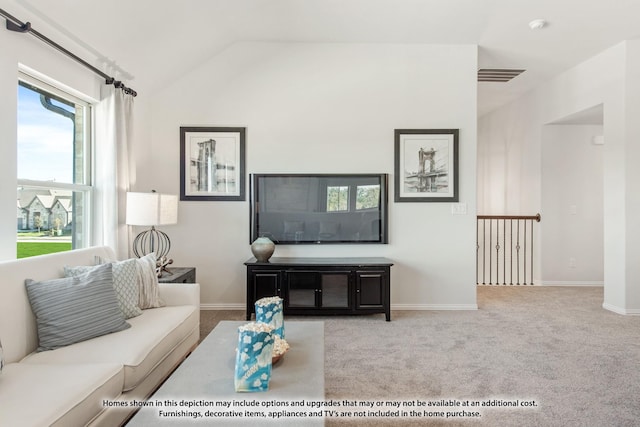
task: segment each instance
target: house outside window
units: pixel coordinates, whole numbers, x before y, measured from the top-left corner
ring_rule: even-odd
[[[17,150],[18,154],[17,223],[17,252],[18,258],[85,247],[89,246],[90,211],[92,192],[91,105],[72,95],[24,74],[20,74],[18,84],[18,121]]]

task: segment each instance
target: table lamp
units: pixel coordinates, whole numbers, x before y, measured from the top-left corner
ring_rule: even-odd
[[[126,224],[138,226],[151,226],[151,228],[138,234],[135,238],[133,244],[133,252],[139,258],[144,256],[150,253],[155,252],[157,259],[165,258],[169,252],[171,245],[170,240],[167,234],[156,229],[155,226],[177,224],[177,217],[178,197],[175,195],[157,193],[154,189],[151,193],[127,192],[126,209]]]

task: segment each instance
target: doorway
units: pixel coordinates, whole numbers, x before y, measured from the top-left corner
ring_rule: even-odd
[[[541,230],[541,281],[543,285],[582,286],[602,286],[604,282],[604,126],[603,105],[601,104],[545,125],[542,130],[541,159],[541,202],[544,224]]]

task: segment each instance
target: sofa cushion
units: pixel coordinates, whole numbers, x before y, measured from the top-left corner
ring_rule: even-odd
[[[153,369],[157,365],[195,329],[199,327],[199,310],[193,306],[172,306],[167,307],[145,310],[142,315],[129,320],[132,328],[115,334],[105,335],[97,338],[47,352],[33,353],[24,358],[21,363],[32,364],[84,363],[93,362],[110,362],[119,363],[124,366],[124,392],[133,389],[146,378]]]
[[[124,375],[122,366],[118,364],[48,365],[31,365],[19,363],[12,363],[5,366],[5,371],[0,380],[0,426],[77,426],[84,425],[103,410],[102,401],[107,399],[113,401],[121,394]]]
[[[113,278],[113,285],[118,301],[119,306],[126,319],[133,318],[143,313],[139,306],[139,294],[137,270],[137,260],[132,258],[127,260],[112,262]],[[66,277],[73,277],[92,272],[100,266],[64,266],[64,273]]]
[[[0,298],[0,332],[6,364],[16,362],[37,349],[38,345],[36,319],[31,308],[25,285],[25,278],[29,277],[37,281],[63,277],[63,265],[94,265],[96,256],[107,258],[115,258],[113,250],[105,246],[101,246],[61,252],[25,258],[4,261],[0,261],[0,277],[2,277],[2,294]]]
[[[119,308],[112,282],[112,264],[105,264],[91,273],[75,277],[48,280],[37,282],[30,279],[26,280],[27,294],[36,318],[39,345],[37,351],[50,350],[93,338],[109,333],[121,331],[130,327]]]

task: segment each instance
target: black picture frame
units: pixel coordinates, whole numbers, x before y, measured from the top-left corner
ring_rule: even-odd
[[[246,127],[189,127],[180,127],[180,201],[246,201],[245,154],[245,147]]]
[[[395,162],[394,197],[394,202],[458,202],[459,178],[458,167],[459,129],[395,129],[394,136],[394,158]]]

